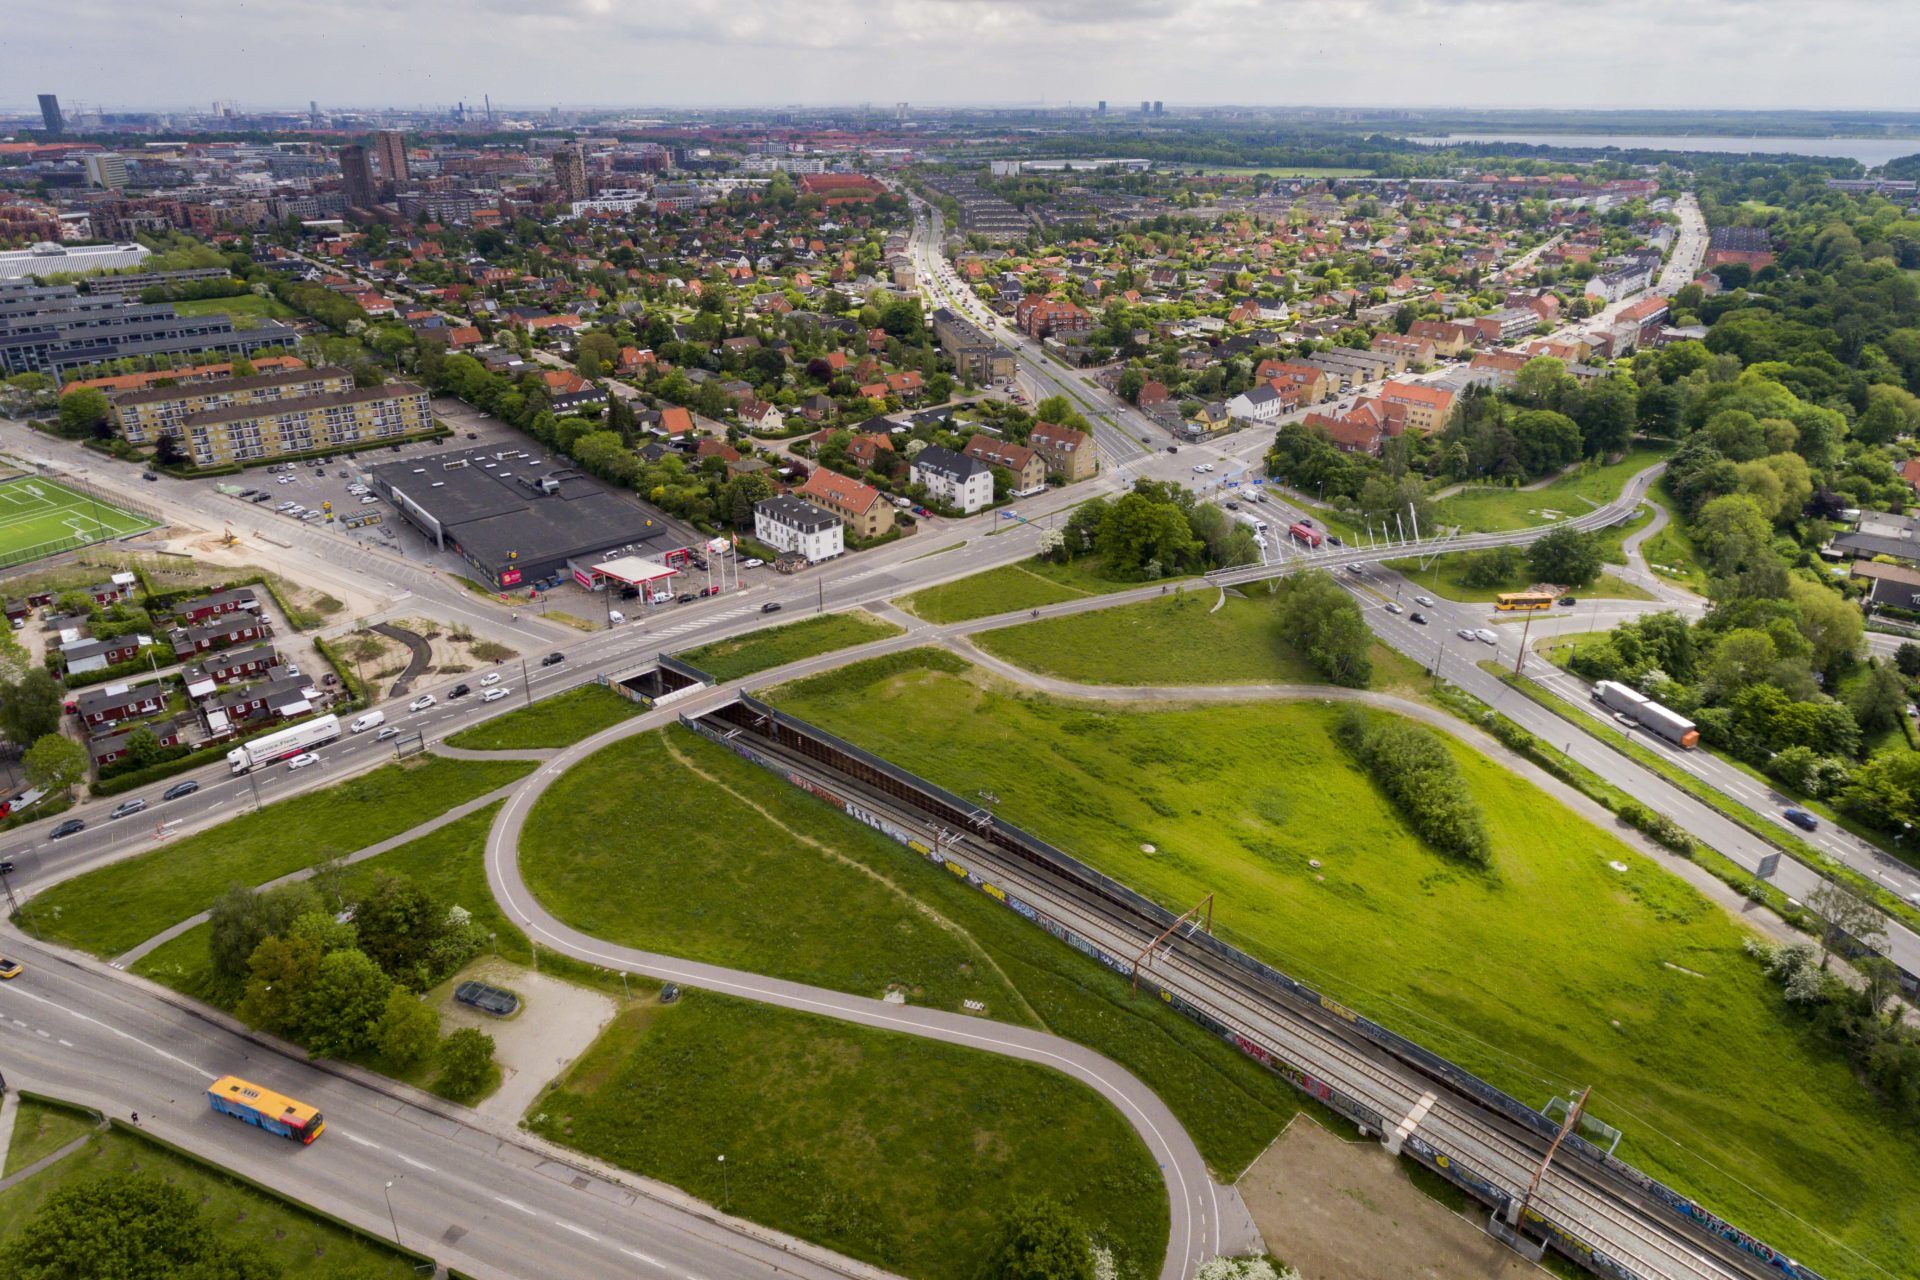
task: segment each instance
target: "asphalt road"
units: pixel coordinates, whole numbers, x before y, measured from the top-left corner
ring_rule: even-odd
[[[35,1089],[92,1106],[123,1121],[137,1110],[142,1128],[374,1233],[403,1243],[484,1280],[623,1275],[688,1280],[725,1280],[734,1276],[868,1277],[876,1270],[721,1213],[672,1188],[608,1170],[467,1111],[359,1071],[321,1066],[147,985],[9,932],[4,946],[29,966],[24,976],[0,985],[0,1058],[9,1087]],[[306,1149],[209,1111],[205,1086],[229,1071],[316,1105],[327,1119],[327,1132]],[[392,1219],[387,1212],[386,1183],[392,1181]]]

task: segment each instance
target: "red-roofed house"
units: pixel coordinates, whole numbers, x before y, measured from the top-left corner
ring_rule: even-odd
[[[1454,402],[1454,393],[1443,388],[1391,379],[1383,385],[1379,394],[1381,400],[1388,406],[1398,406],[1404,411],[1406,428],[1425,434],[1433,434],[1443,429]]]
[[[1007,469],[1013,476],[1013,494],[1019,497],[1045,488],[1046,469],[1044,460],[1034,448],[994,439],[980,433],[970,437],[963,451],[965,456]]]
[[[796,492],[798,496],[840,517],[851,535],[865,540],[879,537],[892,529],[894,524],[894,507],[880,491],[871,486],[820,466]]]

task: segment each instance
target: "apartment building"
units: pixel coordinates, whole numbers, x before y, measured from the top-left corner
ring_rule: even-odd
[[[232,406],[192,415],[182,421],[183,444],[197,466],[210,466],[253,461],[312,450],[364,444],[377,444],[433,429],[429,392],[414,383],[399,382],[274,403]]]
[[[783,553],[797,554],[811,564],[838,556],[844,552],[844,527],[840,518],[833,513],[791,496],[777,495],[755,505],[755,536],[762,542]]]
[[[1007,469],[1013,477],[1013,496],[1024,496],[1045,489],[1046,469],[1044,460],[1035,449],[980,434],[973,434],[963,448],[964,456]]]
[[[1396,406],[1403,413],[1406,428],[1428,434],[1444,429],[1455,398],[1452,392],[1440,387],[1401,381],[1389,381],[1380,389],[1379,398],[1389,406]]]
[[[194,415],[241,406],[258,406],[345,392],[353,389],[352,373],[338,366],[274,371],[256,376],[165,387],[150,387],[114,393],[110,398],[116,425],[123,437],[133,444],[149,444],[165,433],[182,437],[184,421]]]
[[[961,375],[981,384],[996,383],[1014,377],[1015,360],[1011,351],[980,329],[948,309],[942,308],[933,312],[932,325],[936,338]]]
[[[975,459],[969,458],[940,446],[934,445],[921,450],[912,460],[909,471],[910,483],[924,486],[929,495],[937,501],[949,504],[965,515],[989,506],[993,500],[993,483],[990,465]]]
[[[872,486],[820,466],[795,492],[800,498],[841,518],[852,535],[863,540],[870,540],[889,532],[895,524],[894,507],[879,490]]]

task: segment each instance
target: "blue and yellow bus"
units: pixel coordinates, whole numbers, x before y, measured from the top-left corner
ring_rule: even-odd
[[[244,1121],[280,1136],[311,1144],[325,1129],[324,1119],[315,1108],[236,1077],[226,1075],[208,1087],[207,1096],[212,1110]]]

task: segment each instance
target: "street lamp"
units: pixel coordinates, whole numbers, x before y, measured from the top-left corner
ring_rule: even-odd
[[[727,1209],[730,1203],[726,1165],[726,1158],[724,1154],[719,1154],[718,1159],[723,1179],[723,1210]]]
[[[397,1248],[401,1245],[400,1235],[397,1225],[397,1218],[394,1213],[391,1198],[391,1191],[394,1185],[394,1180],[386,1180],[383,1192],[389,1212],[391,1224],[395,1241]]]

